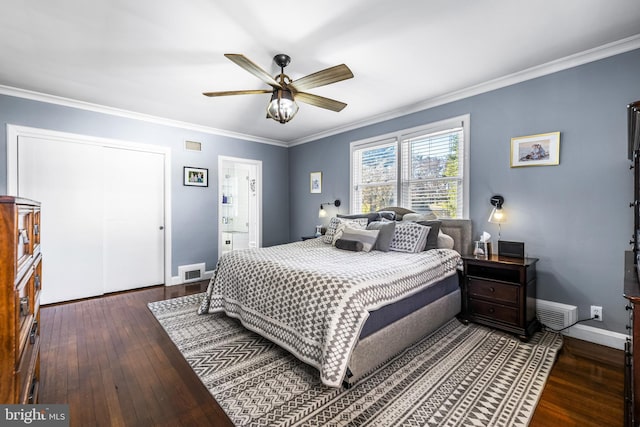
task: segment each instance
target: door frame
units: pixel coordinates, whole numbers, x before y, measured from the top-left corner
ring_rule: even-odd
[[[220,220],[220,214],[223,208],[222,199],[223,167],[225,162],[229,162],[247,164],[256,167],[257,183],[256,182],[257,203],[257,207],[256,211],[258,231],[257,232],[257,247],[262,247],[262,232],[263,228],[262,201],[262,161],[258,160],[234,157],[219,155],[218,158],[218,212],[217,227],[218,233],[218,258],[221,256],[223,247],[222,230]]]
[[[164,156],[164,237],[164,282],[165,286],[172,284],[172,260],[171,256],[172,250],[171,238],[172,234],[171,201],[171,149],[168,147],[100,137],[57,131],[46,129],[7,124],[6,128],[7,160],[7,195],[18,196],[18,137],[26,137],[39,138],[114,148],[160,154]]]

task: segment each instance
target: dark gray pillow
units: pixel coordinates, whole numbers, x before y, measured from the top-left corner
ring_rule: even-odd
[[[364,213],[346,215],[340,214],[335,215],[339,218],[350,219],[355,219],[366,218],[369,224],[373,221],[375,221],[379,218],[379,214],[376,212],[372,212],[374,213]]]
[[[395,221],[388,222],[384,221],[376,221],[368,224],[367,230],[379,230],[378,238],[375,245],[373,249],[378,250],[385,252],[389,252],[390,245],[394,235],[396,223]]]
[[[335,246],[336,248],[346,250],[358,252],[363,250],[363,243],[359,241],[343,239],[337,239],[336,242]]]
[[[442,222],[438,220],[431,220],[429,221],[417,221],[417,224],[424,225],[430,227],[430,230],[427,237],[427,241],[424,250],[436,249],[438,246],[438,237],[440,229]]]

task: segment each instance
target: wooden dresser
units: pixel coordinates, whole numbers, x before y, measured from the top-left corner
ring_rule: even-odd
[[[16,404],[37,403],[38,397],[40,362],[40,293],[42,286],[42,267],[40,247],[40,204],[35,201],[8,196],[0,196],[0,329],[1,333],[0,386],[0,404]]]

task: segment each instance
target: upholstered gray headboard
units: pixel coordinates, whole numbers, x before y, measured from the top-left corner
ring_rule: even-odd
[[[454,249],[464,256],[472,253],[472,227],[471,220],[465,219],[444,219],[438,218],[438,220],[442,222],[441,229],[442,232],[451,236],[454,240]],[[380,210],[381,211],[394,211],[400,219],[405,213],[414,213],[411,210],[400,207],[388,207]]]

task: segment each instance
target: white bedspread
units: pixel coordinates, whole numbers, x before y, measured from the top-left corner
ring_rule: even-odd
[[[344,251],[323,243],[320,238],[265,248],[233,251],[221,257],[199,310],[199,314],[221,312],[239,319],[245,327],[258,333],[288,350],[298,358],[319,369],[322,383],[339,388],[345,375],[349,359],[369,312],[413,294],[439,280],[454,274],[460,257],[456,251],[445,249],[437,249],[416,254],[410,253],[372,251],[368,253]]]

